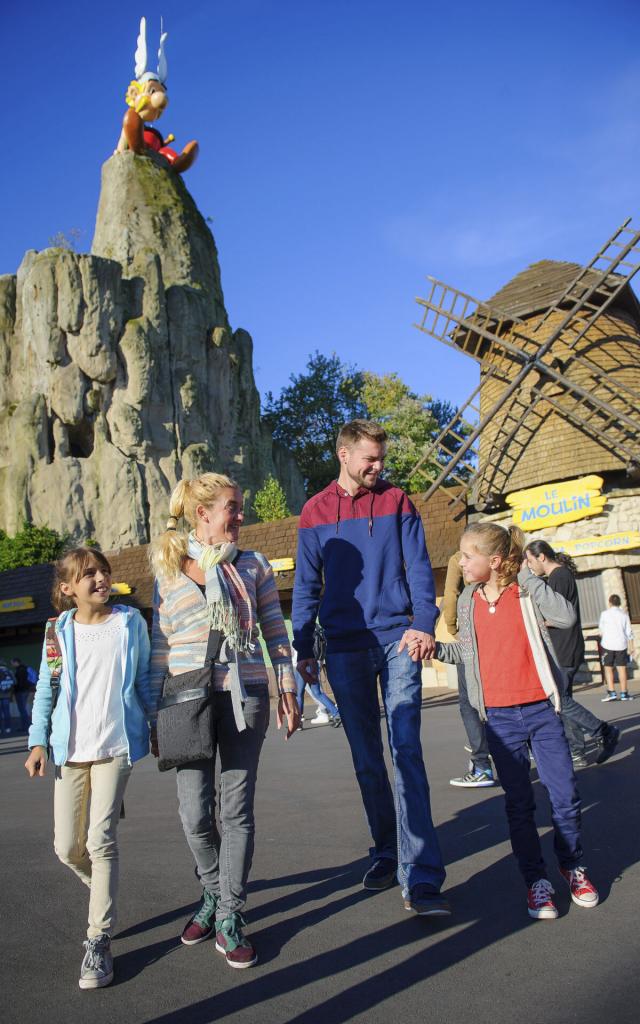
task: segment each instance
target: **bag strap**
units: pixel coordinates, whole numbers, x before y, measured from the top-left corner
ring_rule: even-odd
[[[46,658],[52,681],[60,678],[62,671],[62,652],[59,640],[55,629],[57,621],[57,617],[52,617],[47,620],[45,636],[46,644]]]

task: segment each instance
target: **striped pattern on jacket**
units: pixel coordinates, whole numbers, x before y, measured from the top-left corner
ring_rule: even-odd
[[[158,576],[155,588],[151,651],[151,684],[159,690],[165,674],[178,675],[204,666],[210,629],[206,601],[197,584],[183,573],[176,577]],[[291,651],[273,573],[266,557],[259,552],[242,551],[234,564],[243,581],[252,605],[253,619],[260,627],[276,677],[279,692],[297,692],[291,660]],[[245,686],[267,685],[268,677],[256,627],[254,631],[255,651],[242,653],[242,678]],[[214,689],[229,690],[228,667],[215,663]]]

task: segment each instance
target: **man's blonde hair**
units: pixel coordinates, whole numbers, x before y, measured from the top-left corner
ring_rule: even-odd
[[[341,447],[346,447],[350,448],[363,439],[370,440],[376,443],[385,444],[388,439],[387,433],[381,425],[373,421],[361,419],[356,419],[344,424],[338,435],[336,446],[336,452],[339,452]]]

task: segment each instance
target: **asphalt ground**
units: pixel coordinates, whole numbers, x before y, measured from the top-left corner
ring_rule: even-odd
[[[246,917],[260,960],[256,968],[232,971],[210,941],[187,949],[177,939],[200,896],[190,856],[178,821],[174,773],[159,774],[151,757],[137,764],[126,795],[126,816],[119,829],[121,860],[120,921],[114,944],[116,979],[108,989],[81,992],[77,984],[86,924],[88,892],[55,858],[52,847],[52,771],[43,779],[28,780],[24,771],[24,737],[5,738],[0,742],[2,861],[0,952],[0,1014],[4,1024],[43,1019],[49,1024],[205,1024],[222,1021],[232,1024],[318,1024],[411,1022],[493,1024],[520,1022],[636,1024],[639,1018],[640,978],[637,968],[640,901],[638,776],[640,703],[601,704],[599,688],[578,695],[591,710],[623,727],[621,743],[611,762],[578,771],[583,806],[585,861],[602,897],[600,907],[589,911],[572,904],[554,863],[547,796],[537,782],[538,815],[560,913],[557,921],[533,921],[527,916],[525,891],[508,844],[502,792],[498,787],[479,791],[453,789],[447,781],[465,769],[464,735],[455,699],[450,694],[424,700],[423,741],[434,812],[448,873],[446,886],[454,916],[436,922],[405,912],[398,887],[373,895],[362,890],[369,840],[343,729],[308,728],[285,744],[272,719],[262,758],[257,803],[257,840]]]

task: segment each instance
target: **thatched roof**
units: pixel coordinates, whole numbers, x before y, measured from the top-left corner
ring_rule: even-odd
[[[546,260],[542,260],[533,264],[518,274],[488,300],[487,305],[507,315],[523,319],[546,309],[558,300],[581,270],[581,266],[575,263]],[[640,322],[640,304],[630,286],[626,286],[622,291],[613,305],[624,310]],[[600,275],[592,271],[587,271],[585,283],[599,280]]]

